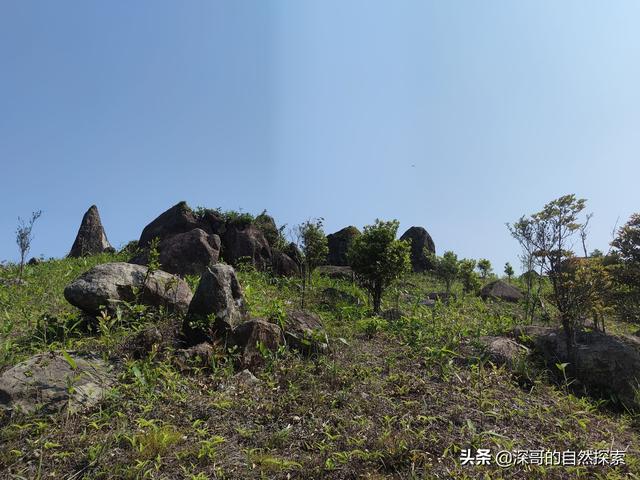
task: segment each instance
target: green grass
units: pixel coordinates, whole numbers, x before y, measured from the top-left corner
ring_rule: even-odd
[[[88,334],[79,323],[81,316],[61,297],[65,285],[94,264],[124,259],[116,254],[82,259],[52,260],[26,269],[27,286],[0,286],[0,370],[36,352],[53,349],[103,352],[105,358],[118,359],[119,384],[101,406],[85,415],[20,416],[0,427],[0,471],[8,478],[140,479],[340,478],[638,478],[640,471],[637,457],[638,427],[634,417],[610,411],[593,399],[576,397],[552,383],[537,365],[523,364],[514,371],[499,368],[479,357],[473,346],[477,336],[504,334],[521,321],[520,306],[485,302],[458,294],[457,300],[431,308],[420,306],[417,301],[443,286],[424,276],[412,275],[385,296],[383,308],[399,308],[406,314],[402,319],[384,321],[370,316],[365,294],[354,284],[315,276],[307,298],[307,307],[321,316],[331,341],[328,354],[307,359],[289,350],[270,355],[257,384],[238,384],[230,357],[222,352],[208,369],[181,370],[170,347],[141,359],[126,358],[126,340],[147,324],[173,325],[181,320],[135,306],[118,318],[103,318],[100,329]],[[579,450],[611,447],[630,447],[626,467],[570,470],[563,467],[515,467],[505,470],[495,466],[461,467],[459,455],[464,448]],[[299,283],[247,269],[238,272],[252,316],[279,321],[287,309],[300,307]],[[360,305],[323,305],[322,291],[332,286],[361,299]],[[0,271],[4,279],[15,275],[15,267]],[[190,279],[193,289],[198,279]]]

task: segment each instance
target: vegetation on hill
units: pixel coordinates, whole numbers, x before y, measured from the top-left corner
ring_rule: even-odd
[[[306,292],[306,307],[321,315],[330,339],[330,352],[307,359],[290,350],[264,351],[265,365],[257,374],[259,383],[244,383],[237,377],[232,356],[220,350],[206,367],[185,369],[171,349],[156,349],[139,359],[130,354],[130,339],[149,324],[169,326],[180,319],[133,304],[113,318],[105,314],[90,324],[62,298],[62,289],[75,277],[98,263],[125,260],[126,254],[106,254],[78,259],[53,260],[24,267],[25,284],[0,287],[1,344],[0,371],[36,352],[53,350],[97,352],[118,364],[119,383],[99,409],[84,415],[20,416],[4,420],[0,433],[0,470],[10,478],[356,478],[504,478],[627,478],[640,473],[637,457],[638,434],[634,416],[609,410],[602,402],[574,395],[567,386],[554,383],[546,371],[527,361],[509,369],[492,364],[477,346],[479,336],[505,334],[524,319],[520,306],[479,300],[474,294],[464,294],[461,282],[451,284],[457,298],[428,307],[419,303],[430,292],[443,290],[444,284],[430,275],[410,274],[389,286],[381,300],[381,311],[396,308],[404,313],[394,321],[372,316],[367,293],[356,284],[315,275]],[[612,447],[628,448],[627,465],[616,467],[530,467],[461,466],[460,453],[466,448],[583,450]],[[278,323],[287,308],[300,306],[299,280],[276,278],[248,267],[238,272],[251,315]],[[350,294],[355,301],[326,302],[321,292],[330,287]],[[1,279],[14,278],[17,266],[0,270]],[[190,276],[189,283],[194,290],[199,279]]]

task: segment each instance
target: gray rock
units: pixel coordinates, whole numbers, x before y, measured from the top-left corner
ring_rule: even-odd
[[[68,257],[79,257],[98,254],[107,251],[115,251],[108,241],[106,234],[104,230],[98,210],[96,206],[92,205],[84,215],[82,219],[80,227]]]
[[[284,252],[287,256],[293,260],[299,268],[303,265],[303,255],[301,251],[295,243],[291,242],[285,247]]]
[[[286,342],[289,346],[306,354],[313,353],[320,353],[326,351],[328,347],[328,339],[320,318],[316,314],[300,310],[289,310],[287,314],[285,322],[284,334]]]
[[[115,383],[115,375],[112,367],[97,356],[69,353],[70,362],[59,352],[49,352],[36,355],[6,370],[0,377],[0,408],[28,413],[41,409],[48,414],[67,409],[71,412],[81,411],[93,407],[101,401],[107,392]]]
[[[247,260],[253,264],[257,269],[263,270],[268,269],[271,265],[272,252],[270,247],[262,232],[254,225],[248,222],[235,221],[227,223],[223,239],[225,261],[236,266],[243,260]]]
[[[515,365],[529,354],[529,350],[526,346],[522,345],[507,337],[493,336],[485,336],[479,338],[479,342],[491,361],[497,364],[505,364],[511,366]]]
[[[195,367],[196,368],[210,367],[216,352],[212,344],[205,342],[203,342],[186,349],[181,349],[177,351],[173,358],[174,361],[181,370],[186,371]]]
[[[328,253],[327,261],[328,265],[345,266],[349,265],[347,257],[347,253],[354,239],[361,234],[360,230],[353,226],[348,226],[332,234],[327,235]]]
[[[192,299],[192,293],[187,283],[178,277],[162,271],[156,271],[147,277],[148,267],[120,262],[97,265],[83,274],[65,288],[64,293],[65,298],[73,305],[88,313],[97,314],[103,306],[110,311],[115,311],[122,302],[135,302],[156,307],[162,306],[171,311],[182,313],[186,312]]]
[[[219,236],[215,234],[209,234],[198,227],[188,232],[176,234],[164,239],[158,246],[159,262],[163,271],[183,276],[188,275],[201,275],[207,267],[217,263],[221,248],[221,242]],[[142,265],[148,264],[148,251],[146,250],[131,259],[130,263]]]
[[[411,226],[400,238],[400,240],[408,241],[411,247],[411,252],[410,256],[412,267],[414,272],[421,272],[429,270],[433,267],[429,259],[425,253],[425,249],[435,255],[435,245],[429,233],[423,227]]]
[[[640,402],[635,393],[640,381],[640,339],[630,335],[613,336],[597,331],[576,331],[576,348],[575,365],[571,364],[566,345],[566,338],[563,330],[536,326],[524,326],[514,330],[517,339],[530,345],[536,354],[543,359],[550,371],[558,375],[557,363],[568,363],[568,376],[578,380],[571,386],[577,389],[581,386],[592,395],[604,398],[612,398],[631,410],[640,410]]]
[[[240,349],[240,364],[242,368],[253,370],[262,366],[265,360],[258,346],[258,342],[265,348],[272,352],[277,350],[284,342],[283,334],[280,326],[260,319],[253,319],[238,325],[233,331],[233,341]]]
[[[219,335],[227,333],[247,319],[247,313],[241,287],[233,267],[225,264],[217,264],[207,268],[201,277],[200,282],[189,308],[187,317],[183,325],[183,332],[188,340],[193,344],[213,340]]]
[[[496,280],[489,283],[482,288],[479,295],[483,300],[492,299],[496,299],[511,302],[516,302],[524,298],[524,296],[518,289],[507,283],[501,280]]]
[[[296,276],[300,274],[300,270],[297,263],[284,253],[276,250],[272,250],[272,269],[275,274],[281,276],[292,277]]]

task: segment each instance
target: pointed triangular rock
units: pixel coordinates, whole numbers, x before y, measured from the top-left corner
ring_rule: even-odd
[[[101,253],[106,251],[113,250],[113,248],[108,241],[103,227],[97,207],[93,204],[84,215],[76,238],[68,256],[71,257],[79,257]]]

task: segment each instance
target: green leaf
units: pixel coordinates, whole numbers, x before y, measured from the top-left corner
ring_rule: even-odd
[[[73,370],[76,370],[77,368],[77,363],[67,352],[63,350],[62,353],[63,357],[65,360]]]

